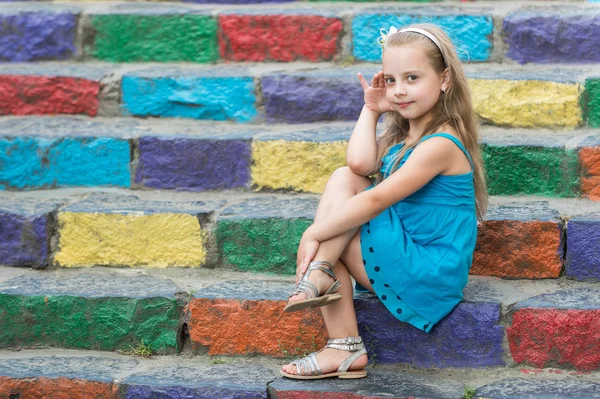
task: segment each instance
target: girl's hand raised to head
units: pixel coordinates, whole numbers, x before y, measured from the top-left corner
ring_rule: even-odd
[[[371,85],[369,85],[362,74],[358,72],[358,78],[364,91],[364,101],[366,106],[371,110],[380,114],[385,113],[392,110],[392,104],[387,99],[385,93],[386,92],[383,72],[381,71],[373,76]]]
[[[299,245],[297,256],[296,284],[298,284],[303,275],[306,273],[309,264],[313,259],[319,247],[320,243],[310,235],[308,231],[304,233]]]

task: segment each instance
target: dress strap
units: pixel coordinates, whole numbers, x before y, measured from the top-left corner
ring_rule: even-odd
[[[455,143],[461,150],[464,153],[468,160],[470,164],[472,169],[474,169],[473,161],[472,160],[471,156],[462,143],[455,137],[447,133],[436,133],[424,137],[421,139],[421,143],[422,142],[434,137],[443,137],[448,139]]]

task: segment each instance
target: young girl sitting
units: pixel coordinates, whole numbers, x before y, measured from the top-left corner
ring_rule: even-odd
[[[477,224],[488,204],[482,159],[478,145],[478,133],[467,81],[453,44],[441,29],[432,25],[414,25],[399,31],[393,30],[379,39],[383,47],[382,71],[374,75],[370,86],[361,74],[357,76],[364,90],[365,103],[347,147],[347,166],[336,170],[328,181],[317,210],[314,224],[305,231],[299,246],[297,260],[297,290],[289,299],[286,311],[329,305],[321,308],[330,340],[322,350],[284,366],[281,374],[293,379],[340,378],[361,378],[366,376],[367,355],[358,333],[351,277],[361,286],[375,293],[390,312],[399,319],[427,333],[462,300],[462,290],[467,282],[476,240]],[[385,112],[388,119],[388,128],[376,140],[376,123]],[[376,173],[375,185],[366,177]]]

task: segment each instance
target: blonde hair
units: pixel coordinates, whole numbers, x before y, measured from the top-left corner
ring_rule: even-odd
[[[406,151],[417,146],[421,138],[437,132],[440,127],[447,124],[453,127],[472,158],[477,218],[481,221],[487,208],[488,199],[482,155],[478,144],[479,138],[478,127],[472,105],[470,91],[462,65],[458,57],[454,46],[449,38],[441,28],[430,24],[416,24],[409,27],[423,29],[434,35],[440,44],[440,49],[426,36],[413,32],[398,32],[388,36],[383,49],[384,54],[387,48],[416,43],[421,44],[431,65],[438,74],[442,74],[447,67],[450,78],[450,83],[446,91],[441,93],[438,102],[433,106],[432,111],[433,118],[426,126],[421,136],[413,143],[402,148],[391,170],[396,170]],[[396,112],[388,112],[386,133],[379,138],[379,142],[385,149],[378,158],[378,165],[380,170],[382,157],[389,151],[390,147],[405,140],[408,136],[409,128],[409,121]],[[376,176],[376,184],[383,180],[381,169]]]

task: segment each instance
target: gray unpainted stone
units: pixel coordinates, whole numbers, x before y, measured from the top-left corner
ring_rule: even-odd
[[[313,219],[318,205],[318,198],[305,198],[281,199],[273,196],[267,197],[252,198],[239,203],[228,206],[221,213],[219,219],[224,220],[249,219],[282,218],[286,219],[291,218],[295,219],[300,218]]]
[[[368,370],[367,378],[351,380],[328,379],[312,381],[301,381],[284,378],[279,378],[270,384],[268,391],[273,399],[280,398],[279,394],[288,391],[302,391],[315,393],[348,394],[353,394],[352,398],[366,397],[371,398],[400,398],[423,399],[427,398],[446,399],[454,399],[461,398],[464,393],[464,386],[457,382],[448,380],[416,376],[403,372],[397,372],[372,368]]]
[[[551,209],[547,201],[533,201],[526,204],[516,202],[512,203],[508,202],[501,205],[490,206],[485,216],[485,220],[507,220],[530,221],[534,220],[559,222],[559,213],[555,210]]]
[[[512,379],[508,379],[479,388],[476,392],[476,396],[479,396],[492,399],[600,399],[600,383],[591,382],[576,380],[562,381],[542,380]]]
[[[46,274],[26,275],[17,277],[0,284],[0,293],[10,295],[35,296],[43,295],[70,296],[93,298],[115,297],[122,298],[146,298],[157,297],[174,298],[179,289],[172,281],[145,275],[125,276],[120,274],[108,272],[101,273],[97,272],[75,273],[69,270],[57,270]]]
[[[570,289],[557,291],[553,293],[536,296],[518,303],[514,307],[515,309],[524,308],[541,308],[564,309],[593,310],[598,310],[600,307],[600,287],[590,286],[578,287]]]

